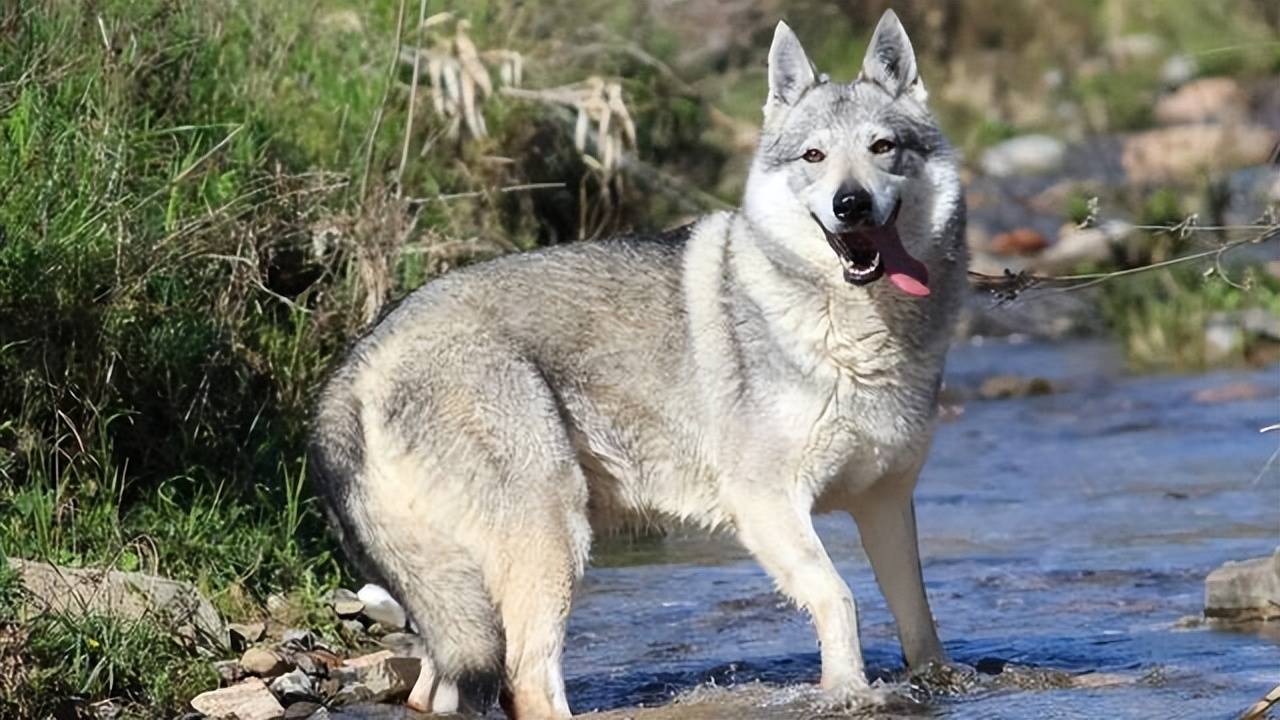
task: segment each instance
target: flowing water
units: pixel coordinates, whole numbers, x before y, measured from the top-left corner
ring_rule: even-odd
[[[1280,367],[1189,376],[1126,376],[1115,353],[1100,343],[1053,345],[990,343],[956,348],[948,369],[948,387],[968,397],[959,415],[942,423],[916,495],[924,571],[940,632],[952,658],[979,670],[967,686],[947,693],[906,685],[894,627],[848,518],[827,515],[816,520],[829,551],[857,598],[864,652],[870,676],[881,681],[889,702],[874,711],[833,708],[811,687],[820,672],[816,643],[809,621],[774,592],[768,578],[731,539],[688,535],[602,543],[571,617],[565,663],[571,704],[577,713],[599,710],[609,718],[787,718],[836,717],[1021,718],[1233,718],[1280,681],[1280,630],[1225,631],[1184,620],[1201,613],[1204,575],[1224,561],[1270,554],[1280,541],[1280,467],[1264,470],[1280,439],[1258,429],[1280,421]],[[972,391],[985,378],[1002,372],[1046,377],[1058,390],[1050,395],[1001,400],[976,400]]]

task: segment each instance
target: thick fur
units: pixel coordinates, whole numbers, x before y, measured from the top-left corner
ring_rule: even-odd
[[[953,155],[929,114],[907,36],[891,11],[879,24],[859,80],[840,85],[815,74],[791,30],[780,24],[770,54],[770,86],[763,132],[740,211],[709,216],[675,232],[548,248],[454,271],[414,293],[357,345],[321,393],[310,447],[317,478],[355,559],[403,603],[422,634],[429,661],[414,702],[432,708],[433,688],[501,679],[509,712],[522,718],[569,715],[559,661],[572,592],[587,563],[592,536],[638,520],[680,521],[733,531],[790,597],[812,614],[821,643],[824,687],[844,695],[865,690],[854,601],[813,530],[810,513],[837,510],[853,514],[912,666],[943,657],[921,583],[911,494],[929,445],[948,338],[965,288],[964,213]],[[929,268],[929,297],[910,297],[883,279],[863,287],[847,283],[817,221],[831,222],[831,195],[849,181],[869,189],[881,219],[901,200],[897,228],[907,250]],[[896,140],[895,152],[872,155],[868,144],[885,135]],[[827,159],[818,165],[798,160],[808,147],[822,147]]]

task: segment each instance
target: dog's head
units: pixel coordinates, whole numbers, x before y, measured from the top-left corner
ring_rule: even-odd
[[[846,85],[817,74],[795,35],[784,22],[777,26],[768,58],[769,90],[760,147],[747,182],[743,211],[766,239],[770,251],[781,260],[806,263],[823,273],[838,272],[848,284],[867,285],[887,276],[896,287],[912,296],[929,295],[928,272],[919,257],[929,252],[927,245],[959,201],[958,182],[951,153],[926,104],[927,93],[918,73],[913,47],[895,13],[887,10],[873,34],[857,79]]]

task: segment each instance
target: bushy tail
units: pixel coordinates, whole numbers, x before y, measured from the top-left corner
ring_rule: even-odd
[[[309,446],[309,466],[349,559],[366,579],[385,588],[403,605],[419,632],[440,677],[457,683],[470,700],[486,705],[496,695],[503,670],[504,642],[500,619],[487,590],[481,568],[464,548],[424,527],[408,532],[399,524],[386,528],[362,491],[366,482],[366,446],[359,398],[336,396],[332,387],[327,390],[314,418]]]

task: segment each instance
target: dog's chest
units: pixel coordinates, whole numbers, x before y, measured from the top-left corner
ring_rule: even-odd
[[[928,445],[932,427],[935,389],[927,371],[912,373],[888,373],[871,383],[846,373],[834,372],[778,385],[769,400],[773,426],[782,446],[777,450],[792,461],[790,470],[796,479],[820,494],[837,481],[847,484],[852,492],[862,491],[883,477],[906,471],[918,464]]]

